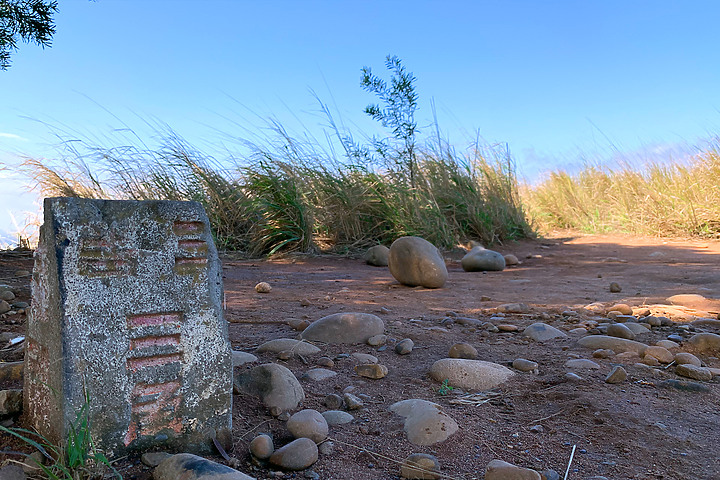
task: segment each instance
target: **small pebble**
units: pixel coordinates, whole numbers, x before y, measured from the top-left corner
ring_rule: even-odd
[[[544,433],[545,430],[543,426],[541,425],[535,425],[531,427],[530,427],[529,431],[533,433],[539,434]]]
[[[274,450],[273,440],[269,435],[265,434],[259,434],[250,442],[249,446],[249,450],[252,455],[257,458],[262,460],[266,460],[273,454]]]
[[[385,365],[377,364],[363,364],[355,366],[355,371],[359,376],[372,379],[381,379],[385,377],[388,373],[388,369]]]
[[[523,372],[532,372],[538,370],[538,365],[536,362],[522,358],[519,358],[514,360],[512,364],[513,368]]]
[[[261,293],[267,293],[271,292],[272,288],[270,284],[266,282],[259,282],[255,287],[256,292]]]
[[[368,345],[375,346],[379,346],[384,345],[387,341],[387,336],[383,334],[378,334],[380,335],[375,335],[371,337],[367,340]]]
[[[471,345],[467,343],[457,343],[452,346],[449,351],[449,358],[473,359],[477,359],[478,353],[477,349]]]
[[[501,324],[496,327],[502,332],[517,332],[520,328],[516,325],[508,324]]]
[[[611,384],[615,384],[623,382],[627,379],[627,373],[625,369],[621,366],[615,366],[608,375],[605,379],[605,382]]]
[[[335,363],[331,358],[323,356],[317,359],[316,364],[320,366],[330,368],[334,367]]]
[[[576,382],[583,381],[582,377],[572,372],[569,372],[564,375],[565,380],[571,382]]]
[[[439,478],[438,472],[440,468],[437,458],[431,455],[422,453],[413,453],[406,458],[401,465],[400,472],[401,477],[407,479],[435,480]]]
[[[318,446],[319,453],[323,455],[330,455],[334,453],[334,442],[330,441],[326,441],[324,442]]]
[[[335,410],[339,408],[343,405],[343,398],[336,394],[329,394],[324,399],[324,403],[327,408],[331,410]]]
[[[410,339],[406,338],[397,343],[395,347],[395,352],[401,355],[405,355],[411,353],[414,346],[414,342]]]
[[[358,409],[363,408],[364,404],[362,400],[358,397],[354,395],[346,392],[343,396],[345,405],[348,410],[354,410]]]

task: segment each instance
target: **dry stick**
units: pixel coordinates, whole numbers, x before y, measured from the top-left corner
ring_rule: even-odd
[[[328,437],[328,441],[329,440],[366,452],[372,456],[375,456],[389,461],[397,464],[401,466],[404,462],[395,459],[369,450],[360,446],[338,440],[334,438]],[[430,473],[436,476],[452,480],[464,480],[464,479],[457,477],[450,476],[436,471],[425,469],[413,463],[412,465],[411,465],[413,469],[420,471],[424,473]]]
[[[574,454],[576,449],[576,445],[573,445],[573,447],[569,461],[564,478],[563,480],[567,480],[571,466],[574,456]]]
[[[565,412],[566,410],[567,409],[563,409],[551,415],[550,415],[531,422],[529,423],[539,423],[561,414]]]
[[[266,423],[269,423],[270,420],[264,420],[257,425],[251,429],[240,435],[240,438],[242,438],[246,436],[248,434],[252,432],[258,428],[262,425]]]

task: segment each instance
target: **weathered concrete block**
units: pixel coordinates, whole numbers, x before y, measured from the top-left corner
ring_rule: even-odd
[[[221,269],[205,212],[198,203],[165,201],[119,201],[48,197],[44,203],[44,223],[41,228],[32,281],[33,300],[28,323],[23,407],[34,428],[51,441],[63,442],[69,425],[88,398],[91,432],[96,446],[113,454],[156,446],[198,452],[209,451],[213,435],[224,443],[231,437],[232,363],[226,323],[221,308],[222,290]]]

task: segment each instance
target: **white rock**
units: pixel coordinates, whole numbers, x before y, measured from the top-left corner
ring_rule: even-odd
[[[429,373],[432,378],[439,382],[443,382],[447,380],[449,385],[460,388],[464,390],[474,390],[479,391],[492,389],[511,378],[515,374],[509,369],[501,365],[487,361],[453,358],[447,358],[436,361],[432,366]]]
[[[568,336],[565,333],[556,328],[541,322],[536,322],[525,328],[523,335],[539,342],[543,342],[557,338],[563,338]]]
[[[411,399],[398,402],[389,407],[391,411],[405,418],[404,430],[406,433],[410,442],[416,445],[431,445],[444,441],[458,430],[458,426],[454,419],[444,412],[439,405],[425,400],[417,399]]]

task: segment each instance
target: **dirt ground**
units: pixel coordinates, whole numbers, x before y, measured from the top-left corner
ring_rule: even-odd
[[[676,324],[657,328],[637,339],[649,345],[676,333],[686,338],[698,331],[720,332],[716,326],[689,325],[696,316],[717,315],[716,302],[708,302],[703,312],[659,306],[671,295],[688,293],[720,298],[720,241],[606,236],[558,235],[538,241],[526,241],[493,247],[502,253],[514,253],[522,262],[501,272],[467,273],[460,268],[461,252],[448,255],[449,280],[442,289],[408,288],[397,283],[386,268],[367,266],[362,260],[350,258],[290,256],[270,261],[223,258],[227,317],[232,348],[249,352],[268,339],[296,337],[298,333],[287,324],[294,319],[312,321],[336,312],[370,312],[383,318],[390,340],[412,339],[416,345],[410,355],[397,355],[392,347],[324,345],[321,354],[334,359],[335,378],[318,382],[302,381],[306,396],[302,407],[325,411],[324,396],[355,386],[353,393],[367,395],[364,409],[353,411],[355,422],[330,429],[331,452],[311,467],[312,472],[280,472],[251,462],[247,443],[259,432],[272,433],[276,447],[291,440],[282,420],[272,417],[253,396],[234,395],[234,451],[228,452],[239,460],[239,470],[257,478],[379,479],[399,479],[399,462],[413,452],[436,455],[446,479],[483,479],[486,465],[495,458],[540,471],[554,468],[563,479],[573,447],[577,448],[567,479],[582,480],[601,475],[610,479],[667,480],[720,478],[720,420],[718,379],[705,383],[711,391],[702,393],[659,388],[661,380],[677,378],[672,367],[640,368],[638,358],[593,358],[590,351],[577,346],[578,334],[545,343],[530,341],[517,332],[490,332],[447,322],[448,315],[490,320],[499,304],[522,301],[532,307],[529,314],[508,314],[491,322],[523,327],[541,320],[567,332],[588,320],[604,321],[582,307],[596,301],[608,306],[621,302],[634,306],[648,305],[654,314],[672,315]],[[439,393],[440,386],[426,375],[433,362],[447,356],[451,345],[467,341],[479,351],[479,359],[507,365],[520,356],[539,363],[539,374],[519,373],[476,406],[455,403],[465,392]],[[459,423],[460,430],[443,443],[427,447],[414,446],[406,439],[401,419],[387,410],[396,401],[418,397],[436,402]],[[14,271],[33,267],[30,256],[0,255],[0,282],[17,288],[20,300],[29,301],[29,277],[15,278]],[[377,381],[356,376],[353,360],[342,355],[356,352],[371,353],[390,370],[388,376]],[[315,365],[316,357],[280,359],[271,354],[258,354],[261,362],[280,362],[299,377]],[[569,358],[591,358],[601,366],[600,370],[578,372],[584,381],[567,382],[565,363]],[[117,463],[125,478],[148,479],[152,473],[134,457]],[[21,314],[0,318],[0,330],[23,334],[25,317]],[[626,366],[629,380],[619,384],[605,384],[604,378],[617,363]],[[0,362],[22,359],[22,347],[0,347]],[[270,294],[256,293],[253,286],[264,280],[272,285]],[[719,359],[705,356],[700,358],[710,367],[720,367]],[[610,282],[618,282],[623,292],[610,293]],[[0,382],[0,389],[19,386]]]

